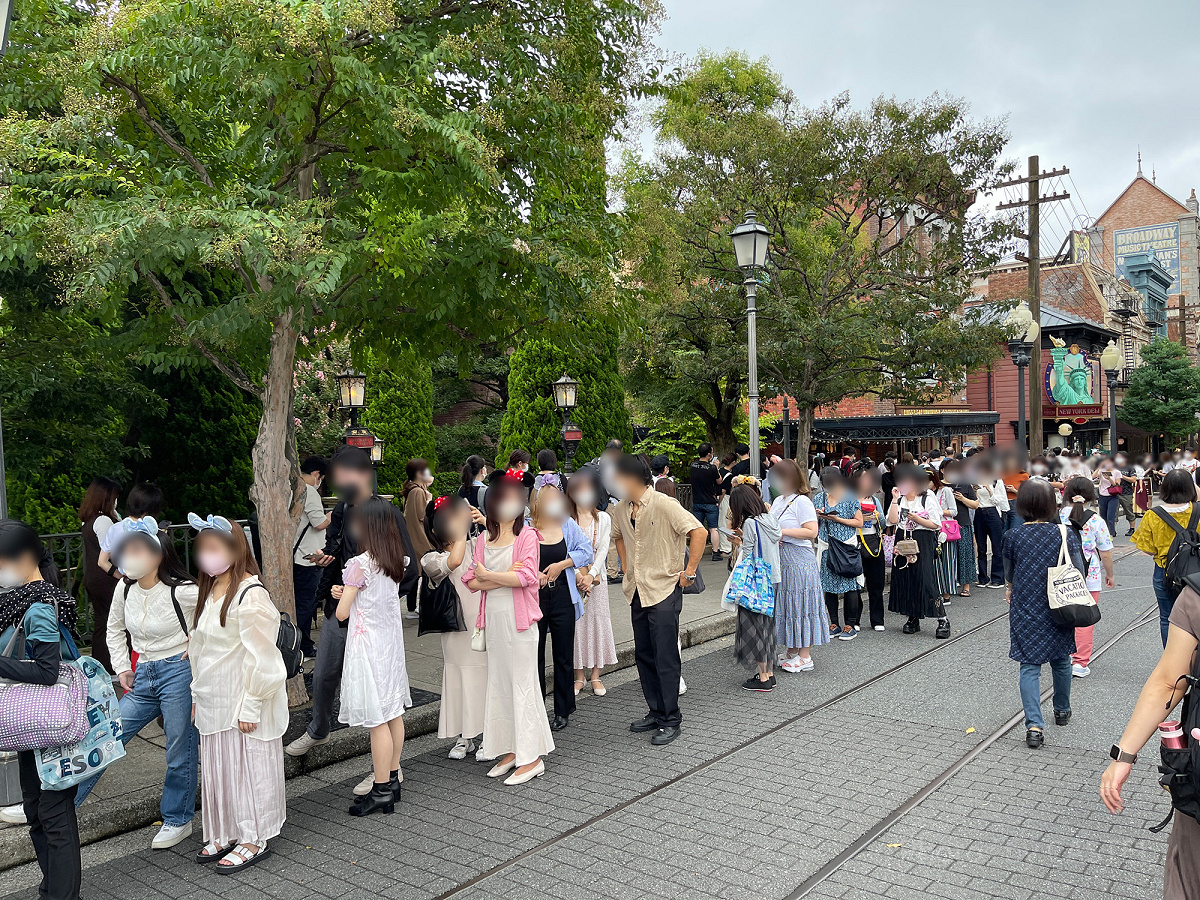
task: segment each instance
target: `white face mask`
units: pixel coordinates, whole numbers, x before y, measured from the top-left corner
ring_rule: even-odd
[[[157,569],[157,565],[152,558],[146,557],[136,556],[131,558],[123,559],[119,569],[121,573],[130,578],[135,580],[139,580]]]
[[[576,505],[586,508],[592,508],[595,504],[596,498],[595,493],[590,490],[580,490],[573,495]]]
[[[421,479],[427,483],[432,483],[433,477],[430,471],[427,469],[421,472]]]
[[[25,579],[13,568],[9,566],[0,567],[0,588],[7,589],[14,588],[25,583]]]
[[[564,518],[566,513],[565,503],[560,499],[549,499],[542,504],[541,511],[543,515],[552,520],[560,520]]]
[[[498,505],[496,512],[501,521],[515,521],[523,515],[525,505],[518,501],[507,501]]]

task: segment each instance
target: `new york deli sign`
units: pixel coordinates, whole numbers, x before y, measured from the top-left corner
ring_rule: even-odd
[[[1077,424],[1081,424],[1088,419],[1103,416],[1103,411],[1100,404],[1062,406],[1050,404],[1043,404],[1043,417],[1049,419],[1070,419],[1075,420]]]

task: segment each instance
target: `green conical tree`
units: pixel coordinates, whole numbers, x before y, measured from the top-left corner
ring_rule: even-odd
[[[1123,402],[1117,413],[1128,424],[1155,434],[1163,434],[1167,439],[1184,437],[1196,431],[1198,426],[1197,415],[1200,411],[1200,371],[1181,344],[1160,338],[1141,348],[1142,365],[1133,370]]]
[[[385,441],[384,463],[378,470],[379,492],[399,496],[406,476],[405,465],[410,458],[425,458],[435,471],[437,463],[432,412],[432,376],[429,363],[410,351],[404,351],[388,358],[369,356],[362,368],[367,376],[367,405],[361,417],[361,423]]]

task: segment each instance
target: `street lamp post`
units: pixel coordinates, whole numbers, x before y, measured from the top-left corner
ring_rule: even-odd
[[[573,472],[573,457],[582,439],[583,433],[579,426],[574,423],[571,417],[571,412],[577,406],[579,384],[565,374],[551,385],[555,404],[563,416],[563,425],[560,433],[564,454],[565,473],[569,474]]]
[[[365,392],[366,376],[356,370],[350,369],[335,376],[339,394],[339,408],[350,410],[350,425],[344,433],[344,443],[373,453],[376,438],[370,430],[359,426],[359,413],[365,406]]]
[[[1017,367],[1018,381],[1018,439],[1019,452],[1023,455],[1028,453],[1027,442],[1025,399],[1025,370],[1030,364],[1033,341],[1038,339],[1039,327],[1025,303],[1013,308],[1005,323],[1017,331],[1016,336],[1008,341],[1008,348],[1012,362]],[[1030,410],[1031,416],[1039,413],[1035,410]]]
[[[1108,390],[1110,429],[1110,453],[1115,453],[1117,444],[1117,427],[1115,395],[1118,377],[1122,359],[1114,341],[1110,340],[1100,357],[1101,366],[1105,373]]]
[[[7,42],[7,36],[11,18],[11,14],[12,0],[0,0],[0,54],[2,56]]]
[[[754,210],[748,210],[744,222],[730,233],[738,267],[747,275],[744,283],[747,298],[749,423],[750,473],[753,477],[760,478],[760,460],[758,414],[759,399],[758,390],[757,365],[756,310],[757,271],[765,266],[769,240],[771,233],[767,227],[757,222]]]

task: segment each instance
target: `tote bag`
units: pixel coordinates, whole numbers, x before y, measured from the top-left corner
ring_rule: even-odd
[[[1074,566],[1069,557],[1067,542],[1067,526],[1060,524],[1061,546],[1057,565],[1049,567],[1047,571],[1047,594],[1051,618],[1056,624],[1074,627],[1087,627],[1096,624],[1101,618],[1099,608],[1087,587],[1085,576]]]
[[[74,743],[34,751],[41,786],[47,790],[60,790],[71,787],[101,772],[115,761],[125,756],[125,750],[118,702],[111,680],[103,666],[92,658],[84,656],[69,665],[81,672],[86,681],[87,701],[86,716],[87,730],[82,739]]]
[[[735,566],[728,585],[726,596],[727,600],[750,611],[769,616],[774,615],[774,585],[770,566],[761,555],[761,536],[755,521],[756,540],[754,553],[750,556],[743,556]]]

